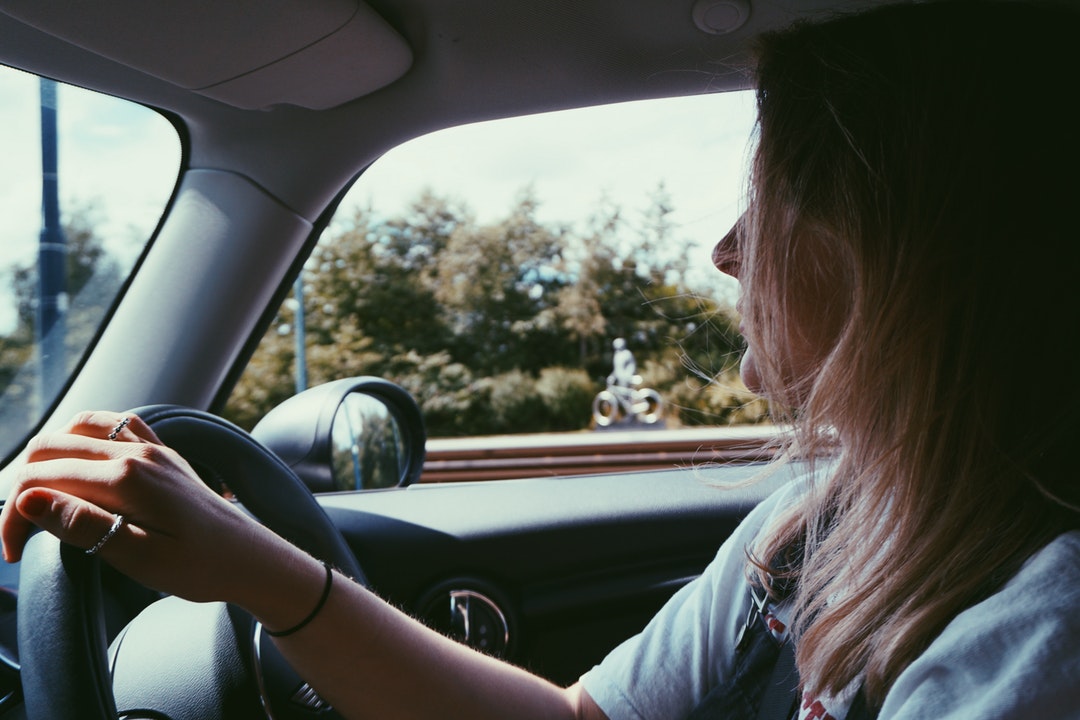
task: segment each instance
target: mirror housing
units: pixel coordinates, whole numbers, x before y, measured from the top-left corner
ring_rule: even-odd
[[[394,383],[375,377],[354,377],[334,381],[305,390],[275,407],[252,430],[252,436],[279,456],[304,482],[315,493],[357,489],[374,486],[363,478],[361,467],[377,469],[382,479],[378,487],[405,486],[420,478],[425,458],[426,432],[418,405],[408,392]],[[393,466],[397,476],[387,479],[387,468]],[[349,468],[342,467],[342,455],[351,462]]]

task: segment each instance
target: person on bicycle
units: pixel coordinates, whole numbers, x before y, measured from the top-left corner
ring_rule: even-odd
[[[607,377],[608,386],[616,386],[630,388],[640,385],[641,379],[636,370],[636,362],[632,353],[628,348],[624,338],[615,338],[613,342],[614,353],[613,358],[613,373]]]

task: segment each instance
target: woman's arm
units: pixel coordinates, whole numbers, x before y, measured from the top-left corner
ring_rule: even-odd
[[[159,442],[152,430],[136,417],[111,440],[107,439],[121,417],[112,413],[85,413],[62,432],[38,437],[29,444],[0,521],[5,560],[17,561],[33,524],[76,546],[90,548],[107,533],[120,513],[126,520],[99,552],[102,558],[144,585],[194,601],[225,600],[248,610],[271,631],[293,627],[316,608],[327,578],[321,563],[257,523],[206,487],[182,458]],[[327,602],[301,631],[274,640],[296,669],[344,716],[352,718],[556,718],[601,720],[606,717],[577,684],[567,690],[445,638],[398,611],[361,586],[335,573]]]
[[[575,718],[599,720],[605,717],[577,685],[567,690],[441,636],[383,602],[367,590],[335,573],[329,599],[312,621],[296,634],[274,640],[302,676],[306,677],[327,701],[348,717],[397,718]],[[241,603],[272,629],[280,630],[298,623],[316,605],[326,578],[322,565],[306,557],[295,559],[295,592],[287,603],[253,589]],[[369,681],[366,687],[358,687],[358,678]],[[303,555],[295,549],[285,551]]]

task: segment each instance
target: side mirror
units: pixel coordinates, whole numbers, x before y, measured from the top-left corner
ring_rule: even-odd
[[[405,486],[417,480],[422,472],[425,455],[426,434],[418,404],[403,388],[381,378],[358,377],[333,381],[301,392],[272,409],[253,429],[252,436],[279,456],[315,493],[323,492]]]

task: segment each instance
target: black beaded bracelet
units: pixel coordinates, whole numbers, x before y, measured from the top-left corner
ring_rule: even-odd
[[[264,627],[263,629],[266,634],[273,637],[281,637],[290,635],[297,632],[306,626],[317,616],[328,600],[332,587],[333,571],[331,566],[328,562],[324,561],[322,563],[326,571],[326,578],[324,588],[322,594],[313,610],[301,621],[292,627],[281,631],[272,631]]]

